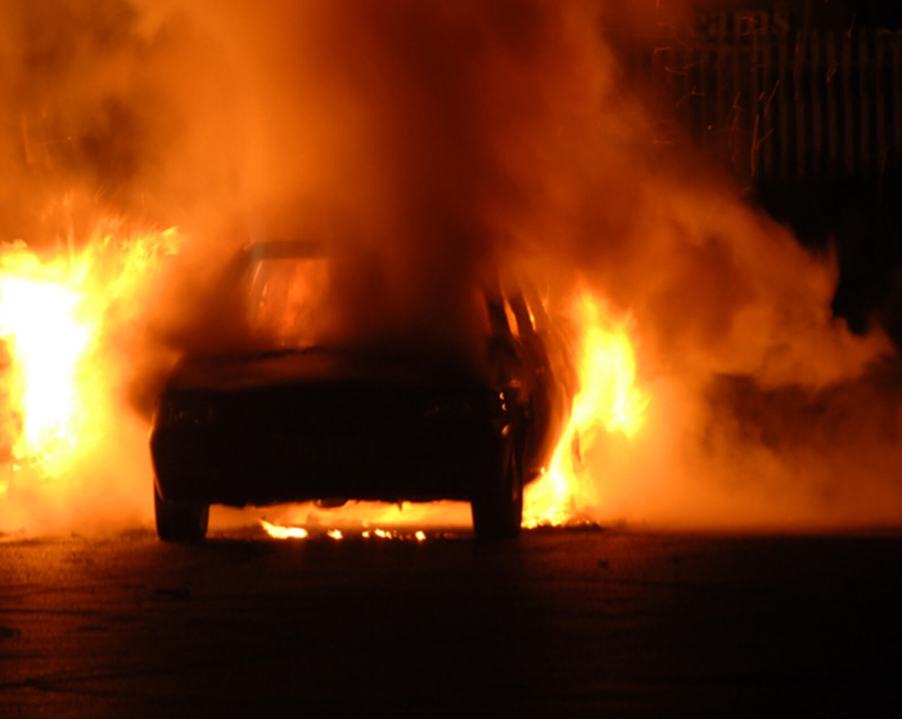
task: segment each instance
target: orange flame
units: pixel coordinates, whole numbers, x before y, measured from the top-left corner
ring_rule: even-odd
[[[602,429],[610,433],[620,433],[630,440],[641,429],[650,397],[637,386],[636,358],[631,340],[629,319],[619,322],[612,321],[608,307],[584,288],[573,303],[574,319],[581,335],[577,364],[579,384],[573,403],[571,415],[557,444],[548,468],[538,482],[526,488],[523,526],[530,529],[540,526],[565,524],[578,519],[589,495],[589,483],[600,481],[581,460]]]
[[[6,341],[12,359],[10,392],[13,403],[21,409],[21,433],[13,440],[12,455],[18,461],[33,458],[48,466],[75,446],[75,417],[79,403],[76,376],[78,362],[89,343],[92,333],[90,325],[75,313],[83,298],[78,290],[47,279],[17,275],[0,276],[0,338]]]
[[[0,347],[6,356],[0,367],[0,392],[5,410],[0,420],[0,446],[5,446],[6,458],[0,458],[0,494],[8,493],[16,480],[29,481],[39,477],[46,479],[46,491],[60,490],[64,484],[61,478],[75,461],[99,443],[116,420],[115,385],[108,362],[104,361],[104,340],[115,313],[120,323],[137,310],[136,301],[160,255],[175,253],[179,239],[175,229],[132,236],[124,240],[113,240],[118,224],[110,220],[98,230],[84,249],[43,260],[22,242],[0,246]]]
[[[261,525],[268,535],[277,539],[308,539],[309,533],[306,529],[299,527],[282,526],[271,523],[266,520],[262,519],[260,521]]]
[[[404,541],[421,543],[427,540],[427,534],[422,530],[408,532],[391,529],[376,528],[364,529],[359,532],[359,538],[366,540],[372,540]],[[277,524],[261,518],[258,522],[267,535],[272,538],[281,540],[294,539],[307,539],[311,536],[309,531],[303,527]],[[332,528],[322,533],[323,536],[336,541],[344,539],[348,535],[337,528]]]

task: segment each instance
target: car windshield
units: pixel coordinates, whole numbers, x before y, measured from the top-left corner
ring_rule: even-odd
[[[330,262],[325,255],[275,256],[259,252],[250,257],[246,297],[246,319],[253,333],[278,347],[301,347],[315,344],[320,326],[319,318],[330,277]]]
[[[254,345],[268,350],[304,348],[337,341],[344,345],[373,340],[373,331],[384,330],[387,337],[399,338],[397,319],[389,316],[382,325],[370,312],[359,326],[344,327],[335,317],[358,316],[351,313],[341,316],[341,309],[334,306],[344,295],[336,296],[336,284],[341,285],[341,261],[321,246],[306,243],[281,241],[256,243],[246,248],[237,259],[240,270],[240,301],[246,327],[250,330]],[[470,337],[478,341],[510,334],[509,323],[505,313],[504,299],[499,290],[492,291],[484,287],[474,287],[455,308]],[[369,307],[379,303],[375,297]]]

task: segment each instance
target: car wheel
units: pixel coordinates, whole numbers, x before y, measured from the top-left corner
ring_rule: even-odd
[[[472,516],[474,529],[477,539],[481,541],[494,541],[514,538],[519,535],[522,519],[523,497],[523,486],[519,460],[513,441],[509,447],[500,472],[496,470],[476,492],[471,503]]]
[[[156,527],[158,536],[162,541],[169,542],[190,543],[203,541],[208,527],[209,505],[205,504],[193,503],[172,502],[164,499],[155,491],[154,500]]]

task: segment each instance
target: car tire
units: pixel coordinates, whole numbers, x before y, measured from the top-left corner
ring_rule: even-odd
[[[478,541],[496,541],[515,538],[519,535],[522,521],[523,497],[523,485],[519,459],[512,441],[500,469],[493,471],[484,484],[476,490],[471,502],[471,507],[474,531]]]
[[[208,528],[209,504],[176,502],[165,500],[155,490],[154,495],[154,503],[157,535],[163,542],[190,543],[198,543],[204,540]]]

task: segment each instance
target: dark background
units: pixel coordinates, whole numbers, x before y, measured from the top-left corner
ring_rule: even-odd
[[[806,247],[837,253],[841,273],[833,304],[835,314],[846,319],[854,331],[863,333],[876,324],[884,326],[899,345],[902,340],[902,77],[902,3],[894,1],[844,2],[837,0],[698,0],[678,21],[661,20],[652,30],[610,22],[607,31],[624,60],[627,78],[651,87],[651,99],[661,112],[655,142],[670,146],[689,142],[739,182],[749,200],[792,229]]]

